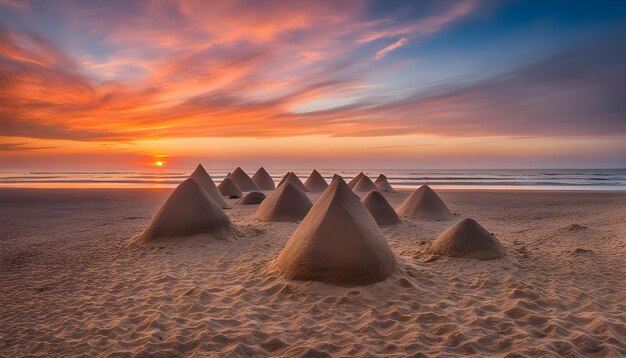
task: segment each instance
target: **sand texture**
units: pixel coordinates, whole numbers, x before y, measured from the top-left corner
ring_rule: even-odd
[[[318,281],[345,286],[364,285],[384,280],[396,270],[396,260],[376,222],[367,209],[342,179],[334,181],[320,197],[287,242],[276,261],[276,265],[285,277],[296,280]]]
[[[304,183],[305,187],[311,192],[322,192],[328,187],[328,183],[326,181],[318,171],[314,169],[307,179]]]
[[[215,184],[211,177],[206,171],[202,165],[198,165],[194,172],[191,174],[190,178],[195,180],[220,207],[224,209],[229,208],[221,193]]]
[[[275,184],[272,178],[266,170],[262,167],[257,170],[257,172],[253,175],[252,179],[259,188],[261,190],[267,191],[268,190],[275,190]]]
[[[292,183],[302,190],[303,192],[307,192],[309,191],[307,188],[297,175],[293,172],[288,172],[279,183],[277,186],[277,188],[281,186],[286,183]]]
[[[444,202],[435,191],[434,191],[427,185],[423,185],[411,193],[396,210],[399,216],[425,220],[447,220],[454,217]]]
[[[374,218],[379,226],[391,225],[402,222],[401,220],[395,211],[386,199],[383,194],[377,191],[371,191],[361,200],[364,205],[370,213]]]
[[[126,247],[129,237],[140,234],[174,189],[62,190],[0,189],[0,357],[102,356],[319,357],[327,355],[349,357],[378,356],[463,357],[468,355],[506,357],[626,357],[626,194],[617,192],[437,191],[450,209],[463,215],[444,222],[406,218],[401,223],[380,229],[397,259],[398,268],[388,279],[366,286],[344,287],[318,282],[290,281],[269,264],[278,256],[299,224],[288,222],[260,222],[254,218],[257,206],[236,205],[236,199],[225,199],[232,208],[225,211],[242,235],[225,240]],[[446,229],[465,217],[474,218],[498,238],[508,254],[503,259],[484,261],[429,254],[429,245]],[[410,194],[401,190],[394,194],[383,194],[395,208]],[[314,203],[320,194],[307,193]]]
[[[385,192],[395,192],[395,191],[388,181],[386,176],[382,174],[381,173],[375,182],[374,182],[377,188],[377,190]]]
[[[221,194],[226,197],[235,196],[239,198],[241,198],[243,195],[241,190],[237,184],[233,182],[230,178],[226,177],[217,187]]]
[[[225,238],[234,231],[233,225],[222,209],[194,179],[189,178],[181,183],[171,194],[163,205],[156,213],[144,231],[131,242],[136,243],[141,243],[167,241],[177,241],[181,238],[196,234],[206,234],[206,240],[220,240]]]
[[[368,192],[377,190],[377,188],[370,178],[364,175],[359,180],[356,185],[352,188],[354,192],[359,193],[368,193]]]
[[[293,222],[302,220],[312,207],[312,203],[305,193],[297,185],[292,182],[286,182],[281,185],[266,198],[259,206],[255,216],[259,221],[289,221]]]
[[[243,192],[254,191],[258,191],[260,190],[256,183],[252,180],[244,170],[239,167],[237,167],[232,173],[228,175],[228,178],[234,182]]]
[[[239,205],[256,205],[261,203],[266,197],[264,193],[260,192],[253,191],[248,193],[239,201],[238,202]]]
[[[470,218],[466,218],[445,230],[431,245],[430,250],[434,254],[453,257],[472,258],[482,260],[500,259],[505,255],[505,251],[501,244],[496,237],[474,220]]]

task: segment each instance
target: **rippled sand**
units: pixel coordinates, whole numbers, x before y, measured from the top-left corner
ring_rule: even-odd
[[[226,213],[243,230],[240,237],[231,241],[198,243],[192,240],[181,244],[127,248],[127,239],[141,231],[171,190],[32,190],[0,189],[0,356],[119,355],[280,356],[446,356],[484,355],[557,356],[626,356],[626,193],[440,191],[441,196],[458,218],[445,222],[406,221],[382,230],[399,260],[401,269],[386,281],[364,287],[347,288],[312,282],[289,282],[267,266],[278,254],[298,223],[260,223],[253,216],[256,206],[233,205]],[[464,217],[473,217],[498,237],[509,253],[505,260],[489,261],[437,258],[425,253],[427,246],[442,230]],[[396,208],[407,192],[385,195]],[[318,194],[308,194],[314,202]]]

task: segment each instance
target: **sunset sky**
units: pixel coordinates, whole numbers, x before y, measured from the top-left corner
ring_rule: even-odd
[[[614,1],[218,1],[36,1],[0,0],[0,170],[131,168],[153,167],[158,160],[170,168],[191,168],[196,162],[219,168],[239,166],[350,168],[596,168],[626,167],[626,1]]]

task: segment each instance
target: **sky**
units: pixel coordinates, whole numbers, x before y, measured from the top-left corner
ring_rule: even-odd
[[[167,168],[192,168],[199,162],[210,168],[265,166],[271,168],[626,168],[626,1],[497,1],[493,0],[409,1],[174,1],[36,1],[0,0],[0,170],[71,169],[153,169],[158,160]]]

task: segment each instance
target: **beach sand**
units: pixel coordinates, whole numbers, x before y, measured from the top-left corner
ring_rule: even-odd
[[[410,219],[381,229],[399,261],[399,270],[386,280],[368,286],[342,287],[315,282],[288,282],[268,264],[276,258],[298,223],[258,222],[253,216],[258,205],[240,206],[229,198],[227,214],[242,233],[234,240],[206,242],[195,241],[128,247],[129,237],[140,233],[173,189],[76,189],[70,190],[0,189],[0,355],[9,357],[29,355],[50,356],[154,355],[173,356],[340,356],[463,356],[471,354],[503,357],[515,352],[522,356],[626,356],[626,192],[463,191],[437,191],[455,216],[453,220],[434,222]],[[508,254],[503,260],[485,261],[437,257],[427,253],[429,244],[445,229],[465,217],[472,217],[498,238]],[[409,192],[384,195],[396,208]],[[320,194],[307,193],[314,203]]]

